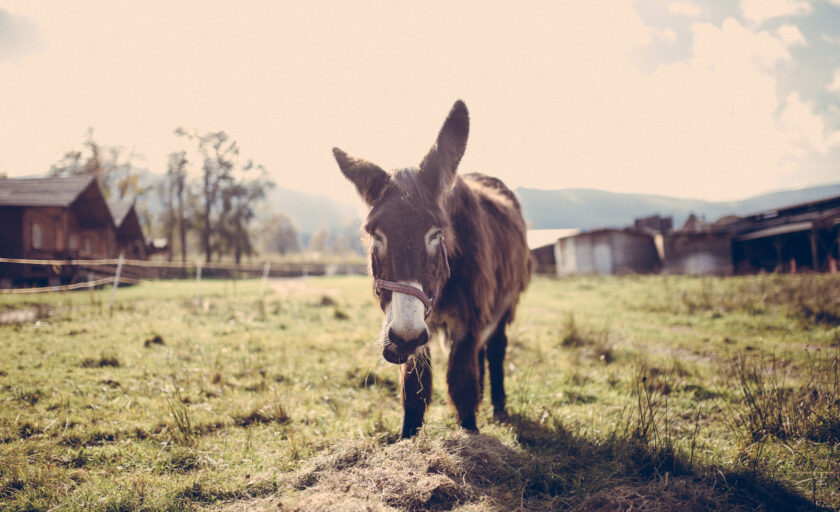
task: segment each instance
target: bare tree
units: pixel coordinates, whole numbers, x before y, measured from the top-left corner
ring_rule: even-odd
[[[123,159],[123,148],[118,146],[104,146],[96,142],[93,136],[93,128],[89,128],[83,145],[84,149],[67,151],[59,161],[52,165],[49,172],[49,176],[64,176],[91,175],[95,176],[102,191],[106,198],[117,197],[121,199],[133,194],[139,196],[147,192],[141,188],[133,162],[137,155],[132,151]]]

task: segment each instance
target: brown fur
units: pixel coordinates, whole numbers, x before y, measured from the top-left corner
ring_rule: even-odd
[[[388,173],[371,163],[350,157],[338,149],[334,151],[342,171],[357,187],[360,194],[371,207],[365,226],[366,232],[387,234],[387,250],[382,254],[371,248],[371,271],[374,278],[392,281],[418,281],[429,296],[440,290],[433,312],[425,321],[430,331],[443,330],[451,344],[447,377],[450,397],[457,410],[461,426],[476,432],[475,413],[481,398],[485,356],[489,364],[492,402],[497,415],[504,415],[503,363],[507,341],[504,327],[513,320],[520,295],[529,282],[532,263],[526,240],[525,225],[519,204],[512,192],[498,179],[478,174],[456,175],[457,166],[465,149],[469,123],[466,107],[457,101],[439,134],[437,141],[418,169],[406,169]],[[431,361],[428,355],[427,336],[419,339],[419,348],[409,344],[398,346],[383,328],[383,354],[402,363],[404,416],[402,436],[411,437],[422,424],[423,416],[431,395]],[[429,254],[423,234],[436,227],[442,229],[451,275],[446,281],[442,253]],[[379,295],[380,306],[385,310],[392,298],[392,292],[384,290]]]

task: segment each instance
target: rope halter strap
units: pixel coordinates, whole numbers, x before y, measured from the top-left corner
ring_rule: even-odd
[[[425,305],[425,316],[428,317],[431,312],[432,307],[434,303],[433,299],[428,296],[421,290],[413,286],[407,284],[379,279],[377,279],[375,283],[375,287],[378,294],[383,289],[399,293],[411,295],[419,299]]]
[[[375,279],[375,292],[379,295],[383,289],[389,291],[411,295],[419,299],[424,305],[425,310],[424,314],[426,318],[430,315],[435,302],[439,298],[440,292],[440,285],[439,283],[433,297],[426,295],[423,290],[407,284],[381,279]],[[446,249],[443,239],[441,239],[441,254],[444,267],[444,283],[450,276],[450,269]]]

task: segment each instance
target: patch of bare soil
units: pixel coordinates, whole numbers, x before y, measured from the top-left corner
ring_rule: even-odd
[[[46,305],[37,305],[23,308],[0,311],[0,325],[21,324],[33,322],[40,319],[48,317],[52,313],[52,308]]]
[[[328,289],[324,287],[320,287],[311,280],[304,277],[294,277],[292,278],[277,278],[269,280],[269,284],[278,296],[283,297],[292,295],[297,296],[305,296],[309,295],[313,296],[334,295],[338,294],[338,290]]]

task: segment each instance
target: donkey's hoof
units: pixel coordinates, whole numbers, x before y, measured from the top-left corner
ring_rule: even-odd
[[[500,423],[506,423],[509,421],[510,417],[505,408],[501,408],[499,409],[494,409],[493,415],[495,420]]]
[[[479,432],[477,427],[475,418],[470,418],[472,419],[467,419],[462,421],[460,426],[469,433],[476,434]]]

